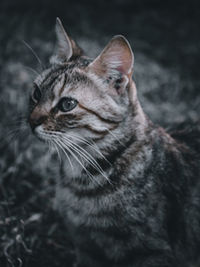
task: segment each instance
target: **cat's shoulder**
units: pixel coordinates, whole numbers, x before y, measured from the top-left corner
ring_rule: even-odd
[[[185,121],[181,123],[172,125],[167,131],[177,142],[187,145],[187,146],[195,151],[200,154],[200,118],[199,120],[193,121]]]

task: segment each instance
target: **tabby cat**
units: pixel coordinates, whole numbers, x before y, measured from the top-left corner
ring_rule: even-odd
[[[54,146],[62,156],[61,175],[58,179],[56,191],[55,206],[63,216],[75,247],[77,259],[76,267],[166,267],[189,266],[188,262],[197,263],[200,243],[200,127],[196,125],[189,125],[185,131],[180,127],[176,132],[169,134],[164,129],[153,124],[144,113],[138,100],[135,83],[132,78],[134,58],[131,48],[127,40],[121,35],[113,37],[99,56],[93,60],[85,56],[82,49],[67,35],[59,19],[57,19],[56,27],[57,41],[57,48],[56,53],[51,59],[50,67],[43,72],[34,82],[34,89],[30,99],[30,108],[29,123],[34,134],[40,139],[48,142]]]

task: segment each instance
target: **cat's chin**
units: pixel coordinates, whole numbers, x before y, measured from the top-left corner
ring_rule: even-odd
[[[37,127],[36,127],[34,131],[34,135],[41,141],[43,142],[47,140],[47,137],[46,137],[42,127],[41,125]]]
[[[40,135],[36,134],[34,135],[38,138],[37,139],[43,142],[47,140],[46,138]]]

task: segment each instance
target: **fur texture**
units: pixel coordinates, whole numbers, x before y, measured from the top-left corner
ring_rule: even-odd
[[[136,86],[132,79],[133,65],[133,53],[127,40],[121,36],[114,37],[96,59],[92,60],[83,55],[83,52],[65,32],[59,19],[57,25],[58,48],[56,54],[52,59],[50,68],[43,72],[35,81],[35,88],[31,97],[29,121],[33,131],[39,138],[47,141],[62,151],[62,163],[61,174],[57,184],[55,206],[61,212],[76,248],[78,267],[98,267],[102,266],[117,267],[158,267],[187,266],[187,260],[196,262],[200,245],[200,149],[199,124],[190,126],[185,130],[180,125],[178,131],[169,134],[163,129],[153,124],[144,113],[137,98]],[[67,98],[69,107],[75,100],[77,105],[64,113],[60,107],[60,101]]]

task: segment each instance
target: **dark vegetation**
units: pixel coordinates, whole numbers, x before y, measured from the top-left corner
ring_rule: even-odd
[[[57,157],[47,147],[32,136],[26,124],[26,119],[28,99],[35,73],[30,68],[40,71],[38,63],[29,50],[22,42],[23,39],[36,51],[43,63],[47,64],[54,47],[54,27],[56,15],[62,19],[67,31],[79,42],[90,56],[95,56],[111,37],[115,34],[123,34],[129,39],[135,54],[135,73],[134,77],[137,83],[139,97],[145,110],[153,121],[169,128],[175,124],[180,123],[186,120],[195,121],[199,118],[200,110],[200,78],[199,74],[200,64],[200,9],[197,1],[185,1],[127,0],[95,1],[85,0],[78,3],[74,1],[22,1],[2,0],[0,6],[0,133],[0,267],[39,266],[45,267],[72,266],[74,259],[74,252],[62,220],[53,209],[53,201],[55,178],[59,164]]]

